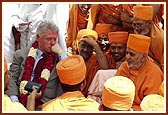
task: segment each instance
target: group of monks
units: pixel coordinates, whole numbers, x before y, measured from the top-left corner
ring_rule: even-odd
[[[165,101],[164,97],[164,39],[163,18],[163,5],[157,4],[153,5],[147,4],[144,5],[140,4],[73,4],[70,8],[69,21],[67,29],[67,36],[66,40],[67,46],[71,48],[71,54],[68,53],[68,57],[62,60],[57,64],[56,69],[64,92],[66,92],[57,98],[49,101],[43,104],[41,110],[46,111],[98,111],[102,110],[107,111],[111,110],[118,111],[161,111],[165,110],[164,101]],[[96,73],[100,70],[108,70],[110,69],[115,69],[116,73],[103,82],[103,87],[102,91],[89,94],[89,89],[95,77]],[[97,103],[96,100],[89,98],[89,95],[93,95],[101,98]],[[29,99],[30,103],[34,103],[33,96],[36,92],[35,89]],[[9,78],[5,76],[8,80],[4,79],[6,82],[4,87],[6,91]],[[9,73],[4,63],[5,75]],[[32,104],[27,106],[31,111]],[[162,22],[162,26],[158,25]],[[25,111],[24,107],[20,107]],[[4,98],[8,98],[6,95]]]

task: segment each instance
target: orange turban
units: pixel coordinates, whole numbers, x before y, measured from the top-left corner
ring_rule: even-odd
[[[79,31],[77,35],[77,40],[80,41],[82,37],[87,36],[92,36],[94,40],[97,40],[98,36],[97,32],[93,30],[89,29],[83,29]]]
[[[150,42],[151,38],[147,36],[135,34],[129,34],[128,40],[127,43],[127,47],[128,47],[133,50],[141,53],[148,53],[149,48],[150,44]]]
[[[145,6],[137,5],[139,6],[134,6],[134,12],[133,10],[134,14],[133,12],[134,17],[139,18],[145,20],[152,20],[153,18],[153,7],[151,6]]]
[[[6,58],[4,56],[4,73],[8,70]]]
[[[128,36],[128,32],[120,31],[122,32],[112,32],[108,33],[109,42],[112,43],[116,43],[127,44]]]
[[[105,82],[103,91],[102,96],[102,103],[107,107],[111,109],[122,110],[127,110],[131,109],[135,94],[135,86],[133,82],[129,79],[125,77],[121,76],[115,76],[110,78]]]
[[[160,86],[159,89],[159,94],[164,97],[164,81],[163,81]]]
[[[61,82],[62,83],[70,85],[75,85],[82,82],[85,79],[86,69],[85,63],[83,59],[80,55],[73,55],[71,56],[70,56],[66,58],[63,60],[62,60],[57,64],[56,69]]]
[[[107,32],[107,34],[112,31],[113,31],[112,28],[112,24],[99,23],[97,24],[96,25],[95,31],[99,34],[106,34]]]
[[[145,96],[141,102],[140,106],[142,111],[163,111],[164,109],[164,97],[160,95],[156,94],[150,94],[146,96]]]

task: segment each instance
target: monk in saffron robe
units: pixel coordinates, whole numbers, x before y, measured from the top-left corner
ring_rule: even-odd
[[[149,49],[151,38],[148,37],[143,35],[134,34],[130,34],[128,38],[127,44],[126,55],[126,61],[121,64],[117,71],[116,75],[120,75],[128,77],[130,79],[134,82],[136,89],[134,101],[132,106],[134,111],[138,110],[142,110],[140,108],[140,104],[143,98],[147,95],[155,93],[158,94],[158,87],[159,87],[163,80],[163,73],[160,69],[148,55],[148,53],[147,55]]]
[[[70,6],[70,10],[69,19],[67,31],[67,39],[66,41],[67,47],[71,47],[73,51],[76,51],[77,47],[76,41],[76,37],[79,30],[84,29],[86,28],[87,24],[88,21],[87,21],[89,14],[89,10],[91,6],[90,4],[72,4],[74,5]]]
[[[151,40],[149,51],[149,55],[162,70],[163,72],[164,68],[164,32],[157,24],[152,21],[153,17],[153,7],[151,6],[143,6],[139,5],[134,7],[134,14],[133,25],[134,31],[136,34],[140,34],[148,36],[152,39]]]
[[[88,93],[88,89],[96,73],[99,69],[109,69],[107,60],[98,44],[96,41],[98,37],[97,32],[93,30],[89,29],[83,29],[78,32],[77,39],[79,41],[78,45],[78,49],[79,55],[80,55],[84,58],[87,70],[86,75],[86,86],[82,92],[87,98]]]
[[[160,86],[159,89],[159,94],[164,97],[164,89],[165,85],[164,87],[164,81],[163,81]]]
[[[112,31],[113,31],[112,28],[112,24],[98,23],[97,22],[95,30],[98,34],[98,37],[97,42],[101,48],[101,49],[105,55],[108,51],[109,47],[110,44],[109,43],[108,33]]]
[[[60,82],[61,80],[61,85],[63,89],[64,93],[60,96],[59,97],[48,102],[42,105],[42,110],[45,111],[98,111],[99,109],[99,104],[95,101],[91,99],[87,98],[85,98],[83,94],[80,92],[80,88],[82,88],[82,84],[85,79],[86,70],[86,66],[83,58],[79,55],[73,55],[59,62],[56,67],[56,70],[59,76]]]
[[[103,88],[104,82],[109,78],[113,76],[117,70],[117,69],[121,64],[121,63],[125,61],[126,51],[126,46],[128,38],[128,32],[124,31],[120,31],[116,32],[110,32],[108,33],[108,37],[110,42],[110,46],[109,51],[105,55],[107,59],[108,63],[110,69],[106,70],[100,70],[96,73],[88,90],[89,90],[89,97],[93,98],[95,100],[100,103],[101,103],[101,97],[102,93],[101,93]]]
[[[126,20],[128,19],[122,20],[120,16],[123,11],[128,13],[128,15],[132,15],[130,10],[133,5],[134,4],[130,5],[126,4],[125,5],[117,4],[93,4],[91,7],[91,13],[90,11],[89,19],[87,27],[89,29],[95,29],[97,23],[101,23],[112,24],[113,26],[112,31],[125,31],[123,30],[129,31],[127,27],[126,29],[123,25],[123,20],[125,23],[129,23],[130,22]]]
[[[17,102],[12,102],[10,98],[9,98],[7,94],[4,94],[3,98],[4,104],[3,103],[4,109],[4,111],[6,112],[10,112],[17,111],[15,112],[22,111],[27,111],[27,110],[21,103]],[[10,79],[10,75],[8,70],[6,58],[4,56],[4,91],[8,90],[7,89],[8,84]]]
[[[115,32],[109,32],[108,35],[109,40],[110,44],[110,46],[108,54],[106,56],[111,69],[117,69],[121,64],[121,63],[125,61],[126,51],[126,46],[128,38],[128,32],[124,31],[119,31]]]

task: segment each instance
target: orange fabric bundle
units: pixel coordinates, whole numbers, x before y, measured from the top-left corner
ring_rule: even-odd
[[[74,91],[72,92],[67,92],[63,94],[57,98],[49,101],[48,102],[43,104],[42,107],[42,111],[98,111],[99,105],[100,104],[90,98],[85,98],[81,92],[79,91]]]
[[[160,86],[159,89],[159,94],[164,97],[164,81],[163,81]]]
[[[8,70],[6,58],[4,56],[4,73]]]
[[[75,85],[82,82],[85,79],[86,69],[85,63],[83,59],[80,55],[74,55],[70,56],[66,58],[63,60],[62,60],[57,64],[56,69],[57,72],[61,82],[62,83],[70,85]]]
[[[145,96],[141,102],[140,106],[142,111],[163,111],[164,109],[164,97],[160,96],[162,95],[154,94],[150,94],[146,96]]]
[[[116,32],[112,32],[108,33],[109,42],[112,43],[118,43],[127,44],[128,36],[128,32],[123,31],[120,31]]]
[[[4,98],[3,99],[4,103],[3,107],[4,105],[4,111],[7,112],[16,112],[25,111],[29,111],[19,102],[12,102],[10,98],[11,97],[9,97],[5,94],[4,93]]]
[[[87,36],[92,36],[94,40],[97,40],[98,36],[97,32],[93,30],[89,29],[83,29],[79,31],[77,35],[77,40],[80,41],[82,37]]]
[[[112,31],[113,31],[112,26],[112,24],[99,23],[97,24],[96,25],[95,31],[99,34],[107,34]]]
[[[134,14],[133,12],[134,17],[139,18],[145,20],[152,20],[153,18],[153,7],[151,6],[146,6],[138,5],[133,7],[134,9]]]
[[[135,94],[135,86],[133,82],[128,78],[121,76],[115,76],[110,78],[105,82],[102,96],[102,103],[107,107],[111,109],[122,110],[127,110],[131,109]]]
[[[151,38],[147,36],[135,34],[129,34],[128,40],[127,43],[127,47],[128,47],[133,50],[141,53],[148,53],[149,48],[150,44]]]

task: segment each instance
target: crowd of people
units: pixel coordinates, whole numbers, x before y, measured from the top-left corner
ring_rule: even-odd
[[[96,112],[101,111],[157,111],[164,112],[165,110],[164,55],[164,4],[140,4],[73,4],[63,5],[46,5],[45,12],[40,9],[44,8],[43,4],[21,4],[20,10],[24,8],[25,13],[22,12],[20,16],[25,18],[17,26],[12,23],[10,36],[8,40],[13,39],[14,51],[8,56],[6,50],[8,46],[4,45],[4,86],[3,107],[5,112],[18,111],[61,111],[65,112],[70,111],[92,111]],[[30,92],[25,88],[30,81],[43,85],[39,92],[34,85]],[[60,6],[63,10],[64,6],[68,13],[67,19],[60,20]]]

